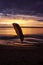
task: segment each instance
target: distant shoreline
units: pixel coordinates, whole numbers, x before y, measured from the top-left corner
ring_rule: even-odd
[[[25,26],[21,26],[21,28],[43,28],[43,27],[31,27]],[[2,26],[4,27],[0,27],[1,28],[14,28],[12,27],[6,27]]]

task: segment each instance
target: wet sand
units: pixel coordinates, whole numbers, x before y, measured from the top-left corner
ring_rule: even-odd
[[[0,65],[43,65],[43,42],[40,43],[39,41],[37,44],[33,44],[32,42],[32,45],[25,45],[27,44],[23,45],[25,44],[21,44],[19,43],[20,44],[8,45],[0,45]],[[37,38],[38,37],[38,39],[43,39],[43,35],[42,37],[39,36],[34,37]],[[30,35],[30,37],[31,37],[31,36]],[[32,37],[33,37],[33,36],[32,35]],[[28,40],[29,40],[29,39],[28,38]]]

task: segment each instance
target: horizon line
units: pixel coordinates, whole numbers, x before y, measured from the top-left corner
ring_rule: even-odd
[[[43,28],[43,27],[39,26],[21,26],[21,28]],[[0,28],[14,28],[10,26],[3,27],[5,26],[0,26]]]

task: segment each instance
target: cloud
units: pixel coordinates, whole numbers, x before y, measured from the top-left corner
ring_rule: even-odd
[[[18,14],[13,15],[15,14],[8,14],[0,13],[0,18],[4,18],[2,17],[7,18],[13,19],[11,18],[16,19],[21,19],[26,20],[33,19],[38,21],[41,22],[43,21],[43,17],[42,16],[30,15]]]
[[[27,15],[25,14],[30,15],[36,15],[43,16],[42,13],[43,15],[43,0],[10,0],[4,1],[6,0],[0,0],[0,12],[3,12],[4,14],[8,13],[9,14],[13,13],[14,14],[24,14]]]
[[[39,22],[43,22],[43,20],[38,20]]]

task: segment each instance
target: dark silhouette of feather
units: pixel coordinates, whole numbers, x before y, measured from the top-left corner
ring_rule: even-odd
[[[21,41],[22,43],[24,39],[24,37],[21,27],[20,28],[19,24],[15,23],[13,23],[13,26],[15,30]]]

